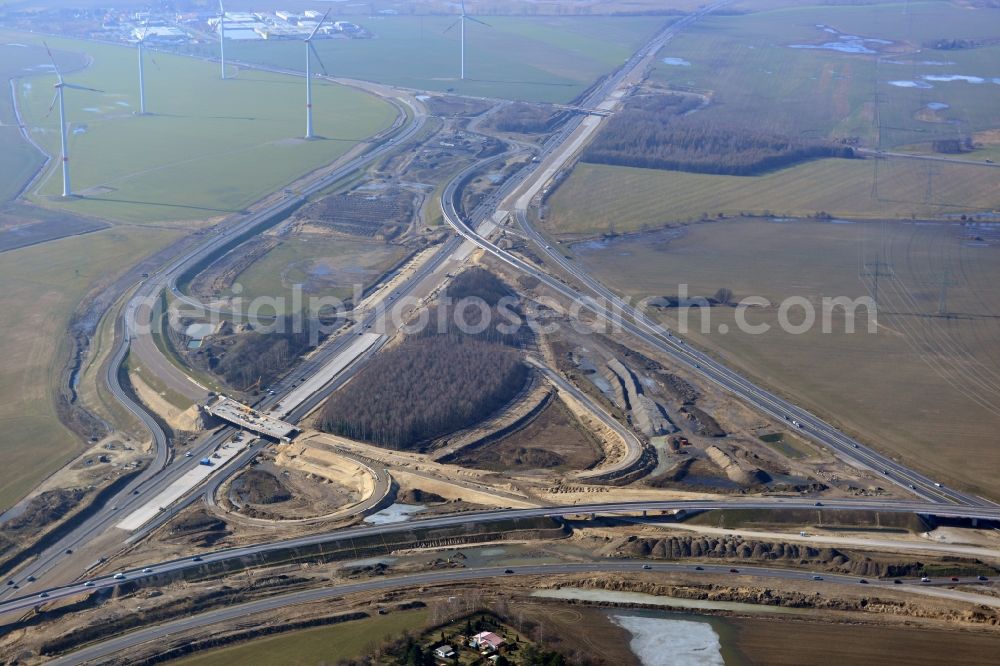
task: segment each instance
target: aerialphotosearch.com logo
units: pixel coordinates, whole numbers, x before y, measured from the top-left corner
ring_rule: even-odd
[[[763,335],[773,331],[774,325],[763,319],[776,319],[777,327],[786,334],[802,335],[815,331],[818,324],[820,334],[856,333],[860,319],[868,335],[877,333],[877,304],[871,297],[825,296],[819,299],[793,295],[775,303],[763,296],[747,296],[735,302],[726,289],[723,297],[690,296],[689,285],[682,283],[677,286],[676,297],[651,297],[636,301],[630,298],[605,299],[582,295],[571,301],[546,296],[524,299],[508,295],[491,302],[474,295],[453,300],[445,291],[429,301],[395,291],[366,297],[363,285],[353,285],[351,299],[343,299],[330,295],[306,295],[301,284],[292,285],[290,296],[260,296],[244,299],[241,284],[232,285],[232,296],[207,303],[185,296],[173,300],[167,321],[176,333],[184,335],[190,323],[204,323],[214,332],[224,322],[248,327],[258,333],[309,334],[309,343],[314,345],[352,321],[359,332],[388,333],[399,331],[408,334],[461,332],[470,335],[480,335],[492,328],[500,336],[517,335],[525,326],[548,335],[567,325],[579,334],[616,334],[638,323],[665,334],[666,328],[659,322],[662,314],[671,313],[678,335],[696,330],[704,335],[733,333],[730,324],[723,322],[712,328],[713,311],[731,310],[733,326],[744,335]],[[133,334],[148,334],[159,319],[160,298],[152,297],[134,309],[129,323]]]

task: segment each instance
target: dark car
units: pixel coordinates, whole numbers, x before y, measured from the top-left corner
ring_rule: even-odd
[[[697,566],[696,565],[695,570],[699,571],[703,571],[705,569],[701,566]]]
[[[865,579],[860,579],[859,582],[861,584],[868,584],[868,581]]]
[[[515,572],[511,569],[507,569],[503,572],[506,574],[512,574]]]
[[[194,556],[192,559],[193,562],[201,562],[202,560],[203,559],[199,556]]]
[[[65,550],[65,554],[69,555],[73,554],[73,550],[72,548],[68,548]]]
[[[26,580],[29,582],[33,582],[36,581],[36,577],[32,575],[29,575]]]
[[[979,575],[978,577],[977,575],[977,580],[982,581],[987,581],[989,580],[987,576],[983,575]]]
[[[903,581],[899,579],[894,579],[893,583],[898,585],[903,583]]]
[[[739,573],[739,570],[735,568],[731,568],[729,571],[731,572],[729,573]]]
[[[954,577],[951,577],[951,581],[954,582],[959,582],[959,579],[960,578],[952,576]]]

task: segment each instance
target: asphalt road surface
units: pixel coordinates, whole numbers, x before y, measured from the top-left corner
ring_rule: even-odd
[[[373,578],[369,580],[295,592],[222,608],[144,628],[97,643],[48,662],[53,665],[68,666],[100,660],[138,646],[198,628],[241,619],[251,615],[270,612],[293,605],[322,601],[351,594],[448,583],[501,579],[513,576],[550,576],[570,574],[589,574],[630,573],[634,574],[679,573],[710,576],[717,581],[719,576],[821,583],[813,578],[821,574],[823,585],[857,586],[861,581],[859,577],[756,566],[737,566],[735,574],[730,565],[661,563],[630,560],[608,560],[598,562],[527,565],[509,568],[501,566],[444,570],[399,576]],[[920,594],[926,584],[910,579],[901,587],[890,581],[871,579],[868,584],[874,588],[906,589]],[[958,584],[950,581],[949,585],[979,583],[974,579],[962,579]]]
[[[1000,507],[986,507],[932,503],[917,501],[890,501],[868,498],[818,501],[808,498],[764,497],[741,497],[724,499],[603,502],[564,506],[551,506],[520,509],[505,509],[440,516],[396,524],[348,528],[266,543],[230,548],[172,560],[92,578],[86,588],[81,582],[46,589],[35,585],[15,591],[26,596],[0,601],[0,615],[27,610],[44,601],[73,596],[84,590],[108,588],[118,585],[121,579],[113,577],[119,574],[130,580],[149,578],[161,573],[170,573],[199,567],[205,564],[324,543],[346,538],[355,538],[419,528],[455,527],[524,518],[627,514],[684,510],[735,509],[813,509],[915,513],[943,517],[1000,520]],[[43,591],[46,597],[38,597]]]

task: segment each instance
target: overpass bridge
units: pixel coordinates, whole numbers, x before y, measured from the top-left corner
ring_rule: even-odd
[[[300,431],[296,426],[270,415],[262,413],[235,400],[221,395],[204,407],[205,411],[210,414],[242,429],[251,431],[263,436],[287,443]]]

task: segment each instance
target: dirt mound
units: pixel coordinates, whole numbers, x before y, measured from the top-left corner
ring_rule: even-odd
[[[767,482],[771,479],[765,472],[756,468],[744,468],[732,457],[721,449],[713,445],[706,449],[706,453],[711,461],[723,471],[729,479],[738,484],[745,486],[752,486]]]
[[[663,371],[659,377],[669,392],[679,401],[685,404],[693,404],[700,396],[698,390],[688,381],[674,374]]]
[[[232,485],[233,492],[240,502],[251,504],[274,504],[287,501],[292,498],[292,494],[284,485],[279,478],[267,471],[256,469],[248,469],[233,480]]]
[[[686,416],[693,431],[700,435],[710,437],[725,437],[726,433],[714,418],[702,410],[692,405],[687,405],[681,409],[681,413]]]
[[[437,494],[422,490],[418,488],[413,488],[400,493],[397,497],[398,502],[406,504],[421,504],[445,502],[446,499]]]
[[[184,536],[205,532],[224,531],[227,525],[224,521],[204,510],[197,510],[176,520],[171,527],[170,532],[172,536]]]
[[[914,577],[932,573],[952,575],[980,573],[996,574],[997,570],[977,560],[966,558],[948,558],[938,561],[931,558],[926,561],[901,560],[889,557],[874,558],[867,555],[830,547],[820,548],[794,543],[746,540],[738,536],[684,535],[662,538],[648,538],[628,537],[618,548],[618,554],[631,557],[671,560],[689,558],[716,559],[756,562],[787,562],[803,567],[821,569],[832,572],[872,577]]]
[[[0,531],[7,533],[15,533],[27,529],[36,530],[65,516],[86,495],[86,491],[82,489],[57,489],[41,493],[30,501],[22,513],[0,525]]]
[[[512,466],[523,466],[535,468],[553,468],[563,465],[567,462],[564,457],[554,452],[548,451],[544,449],[532,447],[520,447],[512,451],[508,452],[500,457],[501,463],[505,463],[509,462]]]

